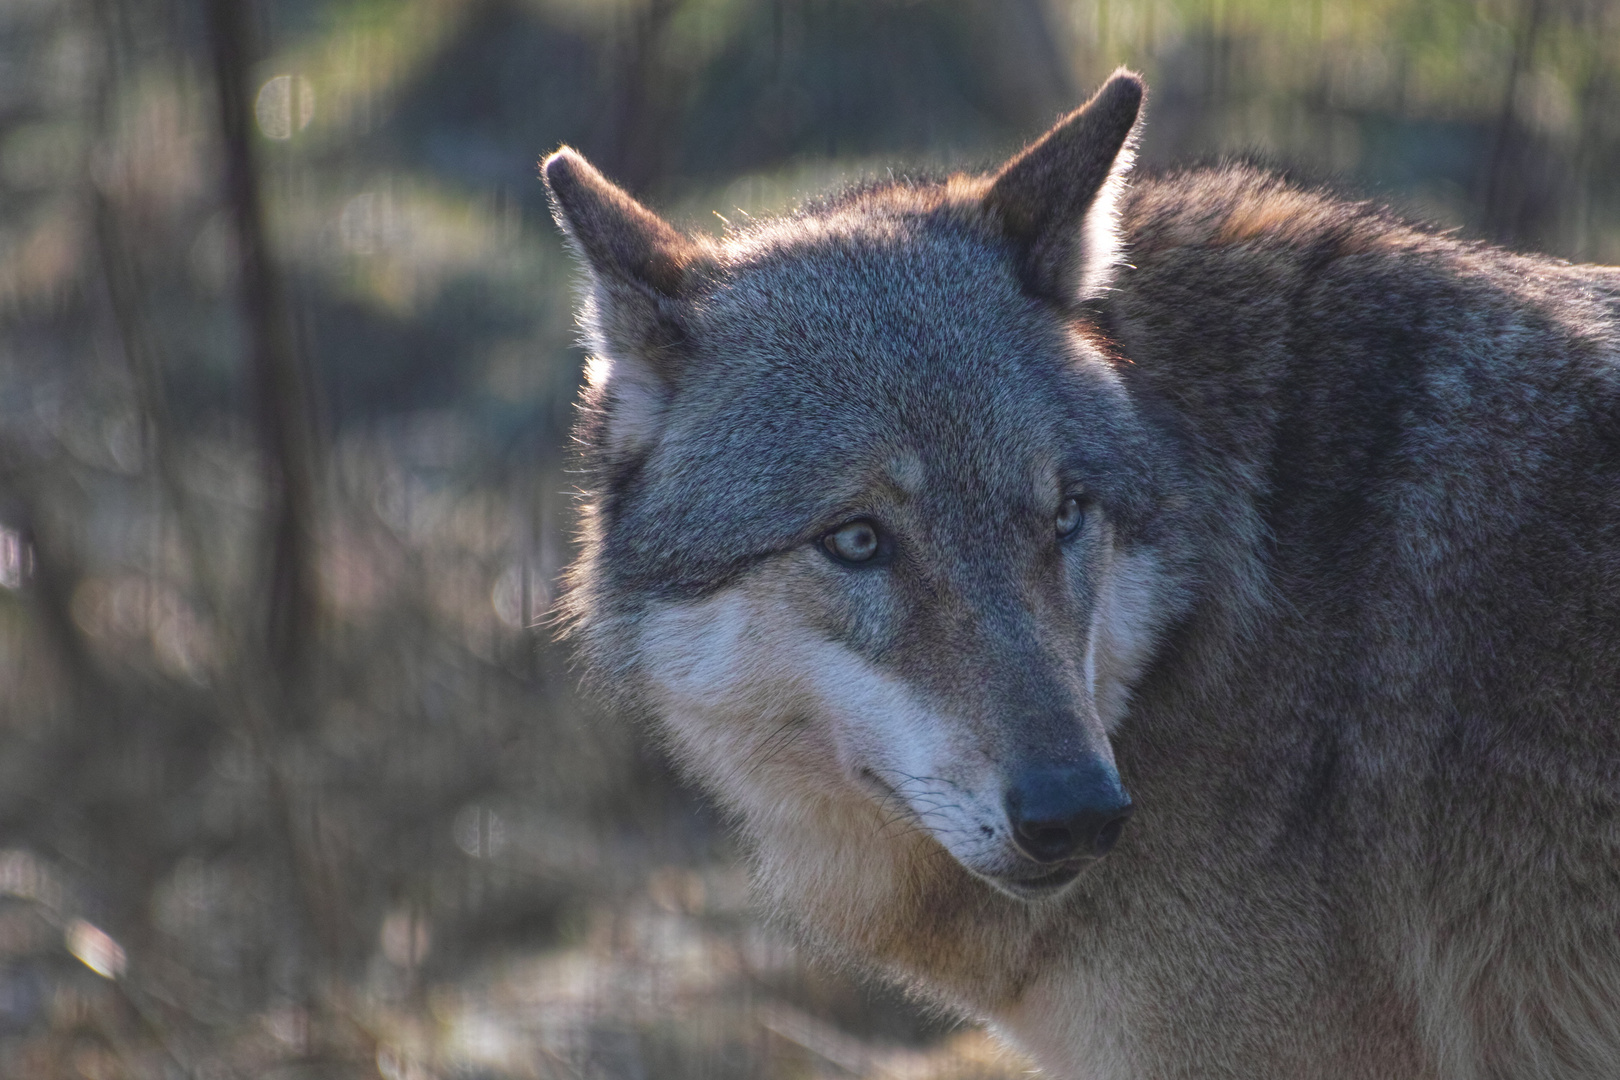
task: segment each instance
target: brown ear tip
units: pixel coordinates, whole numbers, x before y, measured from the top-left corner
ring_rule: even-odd
[[[541,174],[547,186],[555,192],[559,187],[571,186],[589,166],[584,158],[570,147],[563,146],[546,158],[541,165]]]
[[[1098,93],[1098,97],[1106,96],[1122,106],[1139,106],[1146,93],[1146,84],[1141,75],[1124,67],[1115,70]]]

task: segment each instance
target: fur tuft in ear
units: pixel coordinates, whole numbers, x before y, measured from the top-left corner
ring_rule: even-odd
[[[1115,72],[1089,102],[1060,121],[1041,138],[1001,167],[982,203],[1018,250],[1020,275],[1030,293],[1064,307],[1102,294],[1120,257],[1115,206],[1134,155],[1133,135],[1145,92],[1141,77],[1122,68]]]
[[[655,437],[661,426],[662,412],[684,360],[686,299],[706,257],[704,245],[683,235],[607,179],[576,152],[566,146],[547,158],[540,166],[557,221],[589,276],[579,319],[592,357],[587,367],[587,401],[600,420],[593,428],[599,449],[611,461],[631,457]]]

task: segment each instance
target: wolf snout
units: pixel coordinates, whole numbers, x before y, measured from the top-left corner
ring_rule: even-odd
[[[1134,808],[1114,767],[1099,760],[1078,765],[1042,766],[1028,768],[1016,775],[1004,794],[1004,806],[1014,845],[1029,858],[1044,865],[1080,858],[1100,858],[1113,848]]]

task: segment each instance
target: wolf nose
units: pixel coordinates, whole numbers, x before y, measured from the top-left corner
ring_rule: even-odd
[[[1015,845],[1029,858],[1042,863],[1055,863],[1082,856],[1101,857],[1113,848],[1134,808],[1114,768],[1101,760],[1081,766],[1048,766],[1029,769],[1018,775],[1004,796],[1004,805]]]

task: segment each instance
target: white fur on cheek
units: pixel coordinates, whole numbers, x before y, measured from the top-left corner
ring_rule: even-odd
[[[1007,856],[998,782],[993,764],[974,748],[969,725],[954,723],[925,706],[904,685],[845,647],[820,636],[798,617],[790,600],[770,595],[768,587],[745,584],[695,604],[663,604],[646,617],[639,653],[657,711],[680,759],[756,830],[780,819],[788,830],[804,834],[802,812],[831,813],[835,805],[865,821],[866,834],[912,817],[964,864],[991,873]],[[863,774],[873,774],[895,791],[903,803],[876,798]]]
[[[735,587],[696,604],[658,604],[645,619],[638,652],[658,715],[674,742],[677,755],[723,799],[746,815],[771,799],[771,791],[790,776],[801,786],[808,777],[826,795],[842,783],[833,734],[810,719],[821,716],[814,684],[816,641],[782,604]]]
[[[1104,729],[1112,731],[1123,718],[1129,703],[1131,689],[1150,659],[1164,615],[1162,571],[1153,552],[1146,549],[1122,550],[1115,548],[1110,553],[1093,616],[1085,664],[1086,675]]]
[[[914,860],[918,837],[886,829],[882,809],[848,778],[836,735],[837,718],[821,706],[822,687],[829,681],[826,644],[796,618],[790,605],[755,580],[697,603],[657,605],[644,619],[638,658],[661,722],[678,759],[726,806],[739,815],[759,854],[757,884],[770,899],[823,925],[865,926],[871,913],[892,910],[897,890]]]

